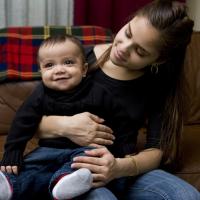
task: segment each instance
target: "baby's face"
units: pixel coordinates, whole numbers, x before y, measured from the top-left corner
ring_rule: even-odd
[[[66,40],[65,42],[41,47],[39,51],[39,62],[41,71],[42,79],[44,83],[47,87],[55,90],[66,91],[71,90],[77,86],[81,81],[83,76],[86,74],[87,68],[86,64],[82,62],[84,61],[82,56],[81,51],[77,45],[71,41],[70,40]]]

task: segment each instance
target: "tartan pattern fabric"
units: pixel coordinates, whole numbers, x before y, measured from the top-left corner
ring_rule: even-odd
[[[43,40],[52,35],[59,34],[71,34],[77,37],[81,41],[83,45],[93,45],[101,43],[107,43],[112,41],[112,34],[110,30],[99,26],[44,26],[42,27],[12,27],[0,29],[0,82],[6,81],[19,80],[35,80],[40,79],[40,75],[39,68],[37,64],[37,51],[40,44]]]

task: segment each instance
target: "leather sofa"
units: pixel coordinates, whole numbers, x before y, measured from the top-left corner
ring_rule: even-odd
[[[186,82],[190,99],[189,99],[188,103],[190,110],[188,118],[185,124],[183,134],[182,145],[183,165],[181,169],[175,173],[176,175],[192,184],[200,191],[200,58],[199,54],[200,50],[200,32],[193,32],[192,40],[188,48],[186,57],[185,62],[185,66],[187,82]],[[27,81],[6,81],[0,82],[0,159],[1,159],[3,150],[3,146],[10,124],[15,113],[17,109],[23,101],[31,92],[38,82],[37,80],[31,80]],[[26,153],[36,147],[37,143],[37,139],[33,138],[29,143],[26,149]],[[143,141],[145,131],[141,131],[141,137]]]

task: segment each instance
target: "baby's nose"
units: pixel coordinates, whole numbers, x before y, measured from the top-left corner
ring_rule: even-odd
[[[62,65],[58,65],[54,68],[54,72],[57,73],[64,73],[65,71],[65,67]]]

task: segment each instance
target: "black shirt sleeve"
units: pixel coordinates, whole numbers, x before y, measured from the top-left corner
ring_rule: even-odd
[[[43,85],[39,84],[29,97],[28,97],[17,111],[10,128],[4,148],[5,148],[5,150],[2,161],[1,160],[1,165],[5,166],[9,165],[14,166],[12,165],[20,166],[22,163],[23,154],[26,144],[33,136],[41,119],[42,115],[43,103],[42,105],[43,97]]]

